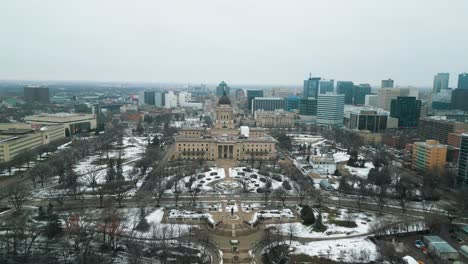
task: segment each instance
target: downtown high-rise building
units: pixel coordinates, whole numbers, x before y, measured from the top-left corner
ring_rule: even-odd
[[[264,95],[263,90],[247,90],[247,102],[248,110],[251,111],[252,111],[252,102],[254,98],[259,97],[263,97]]]
[[[320,94],[324,94],[330,92],[334,92],[334,79],[328,80],[323,79],[319,81],[319,92]]]
[[[451,108],[456,110],[460,110],[468,112],[468,73],[460,73],[458,77],[458,82],[457,89],[453,90],[451,98]]]
[[[309,77],[309,78],[310,79],[304,80],[303,92],[302,96],[305,98],[307,98],[312,97],[317,98],[319,91],[320,82],[321,78],[319,77],[313,77],[315,78]]]
[[[317,98],[317,125],[322,126],[337,126],[339,127],[343,125],[344,113],[344,95],[340,94],[328,93],[326,94],[320,94]]]
[[[468,89],[468,73],[462,73],[458,75],[458,82],[457,89]]]
[[[365,103],[365,96],[371,94],[371,86],[368,84],[360,84],[353,87],[353,104],[356,105],[364,105]]]
[[[433,89],[433,93],[438,93],[442,90],[448,89],[449,83],[449,73],[438,73],[438,74],[434,76]]]
[[[458,164],[458,170],[457,177],[458,183],[467,184],[468,184],[468,134],[462,134],[459,148],[460,148]]]
[[[353,97],[354,87],[354,83],[350,81],[338,81],[337,84],[337,94],[344,94],[344,98],[345,104],[353,104]]]
[[[230,94],[230,88],[223,80],[216,88],[216,96],[219,97],[223,96],[225,93],[228,97]]]
[[[300,115],[311,116],[317,116],[317,99],[313,98],[301,98],[300,100],[299,109],[299,113]]]
[[[27,86],[25,87],[24,88],[24,98],[26,102],[31,103],[49,103],[50,101],[49,93],[49,89],[48,87],[38,86]]]
[[[416,97],[411,97],[399,96],[391,101],[390,114],[391,117],[398,118],[398,126],[402,128],[416,127],[421,113],[421,101],[416,99]]]
[[[393,88],[394,86],[394,80],[390,79],[386,79],[388,80],[382,80],[381,83],[381,88]]]

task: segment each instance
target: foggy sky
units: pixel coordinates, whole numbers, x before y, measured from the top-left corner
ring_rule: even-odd
[[[214,83],[224,80],[229,83],[268,84],[299,84],[310,74],[336,80],[349,80],[359,83],[380,84],[380,79],[393,78],[397,85],[432,85],[433,75],[439,72],[451,72],[451,86],[455,86],[458,73],[468,70],[468,1],[464,0],[285,0],[281,1],[271,0],[131,0],[126,1],[112,0],[16,0],[0,2],[0,79],[79,80]]]

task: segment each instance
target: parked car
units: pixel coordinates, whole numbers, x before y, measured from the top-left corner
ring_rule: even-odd
[[[414,244],[416,247],[421,249],[421,248],[425,246],[423,241],[419,240],[416,240],[414,243]]]

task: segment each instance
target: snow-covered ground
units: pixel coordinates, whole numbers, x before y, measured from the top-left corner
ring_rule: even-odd
[[[295,217],[292,211],[288,208],[283,208],[285,209],[277,210],[262,210],[254,213],[252,217],[248,222],[248,223],[252,224],[256,222],[260,219],[268,219],[266,220],[273,219],[285,219],[283,218],[290,219],[295,218]]]
[[[258,188],[264,188],[267,180],[265,175],[261,175],[257,169],[251,169],[250,173],[245,167],[237,167],[230,169],[230,177],[240,180],[245,180],[247,183],[247,191],[256,193]],[[282,187],[282,182],[287,178],[281,175],[276,176],[281,178],[281,182],[271,178],[271,189],[274,190]],[[290,182],[291,186],[293,184]]]
[[[130,180],[128,175],[133,168],[133,164],[131,164],[141,158],[142,153],[144,153],[148,141],[148,137],[124,137],[123,142],[123,149],[114,149],[109,152],[109,158],[118,158],[120,152],[122,156],[120,157],[124,160],[122,168],[123,170],[123,175],[126,180]],[[97,183],[100,184],[105,183],[105,180],[107,164],[96,164],[99,160],[99,155],[92,155],[81,161],[74,167],[74,171],[79,175],[85,175],[94,170],[97,175]],[[79,179],[84,183],[86,183],[86,179],[84,178]],[[104,160],[107,156],[103,153],[102,157]]]
[[[202,172],[197,174],[185,177],[179,181],[179,185],[180,191],[184,192],[188,192],[189,188],[185,185],[190,182],[191,179],[195,179],[191,184],[192,189],[199,188],[203,192],[214,192],[215,190],[214,184],[220,181],[226,177],[224,169],[215,167],[216,168],[210,168],[210,170],[206,172]],[[169,189],[164,192],[169,193],[173,193],[174,189]]]
[[[369,172],[374,166],[372,162],[366,162],[364,168],[354,167],[350,167],[352,166],[345,165],[345,168],[353,175],[360,177],[360,178],[367,179]]]
[[[274,225],[276,224],[269,225],[277,228],[285,235],[289,235],[293,229],[294,236],[298,237],[307,238],[335,237],[345,237],[351,235],[363,235],[369,233],[372,223],[375,222],[375,217],[370,214],[367,215],[363,213],[352,213],[350,218],[348,219],[348,212],[346,209],[339,210],[340,214],[335,220],[347,221],[347,220],[355,221],[357,227],[348,227],[338,226],[329,222],[329,213],[322,213],[322,220],[324,225],[327,226],[327,230],[324,232],[317,232],[313,231],[313,226],[306,226],[301,223],[282,224]]]
[[[170,126],[172,127],[181,128],[188,128],[201,127],[201,124],[204,123],[200,121],[199,118],[185,118],[185,120],[183,121],[175,121],[171,122]]]
[[[175,220],[179,219],[190,220],[196,220],[207,219],[210,223],[215,224],[216,224],[211,214],[207,213],[203,213],[185,210],[170,209],[168,217],[168,220]],[[156,216],[159,217],[159,215]],[[162,220],[162,215],[161,218]]]
[[[294,249],[293,254],[303,254],[313,256],[317,256],[337,261],[352,263],[367,263],[376,260],[378,256],[376,245],[365,237],[358,237],[358,238],[331,240],[324,240],[303,244],[296,241],[293,241],[291,245]]]
[[[350,155],[345,152],[338,152],[333,154],[335,161],[335,163],[338,163],[348,161],[350,157]]]

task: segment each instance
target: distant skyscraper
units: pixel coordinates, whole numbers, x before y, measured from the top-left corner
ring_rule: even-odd
[[[317,98],[317,97],[319,90],[319,83],[321,79],[320,77],[316,77],[314,78],[310,77],[309,79],[305,80],[304,79],[303,96],[305,98],[312,97]]]
[[[320,94],[324,94],[328,92],[334,92],[334,80],[323,80],[323,79],[319,81],[319,88]]]
[[[368,84],[360,84],[358,85],[353,87],[353,104],[356,105],[364,105],[365,103],[365,96],[369,94],[371,94],[371,86]]]
[[[344,95],[338,94],[328,93],[326,94],[320,94],[317,99],[317,125],[324,126],[343,126],[344,110]]]
[[[434,76],[433,89],[433,93],[438,93],[442,90],[447,89],[449,84],[449,73],[438,73],[438,74]]]
[[[468,112],[468,89],[465,89],[459,88],[452,91],[451,100],[451,108],[457,110],[462,110]]]
[[[462,134],[461,138],[461,142],[459,148],[460,148],[458,166],[458,171],[457,178],[459,183],[461,183],[468,184],[468,134]]]
[[[252,111],[252,100],[256,97],[264,97],[263,90],[247,90],[248,109],[248,110],[251,111]]]
[[[421,101],[416,99],[416,97],[405,97],[399,96],[391,101],[390,116],[398,119],[398,127],[416,127],[421,113]]]
[[[160,107],[164,107],[165,103],[164,105],[165,99],[165,93],[163,92],[155,92],[155,106]]]
[[[388,80],[382,80],[382,83],[381,88],[393,88],[394,86],[394,80],[390,79],[386,79]]]
[[[350,81],[338,81],[337,84],[337,94],[344,94],[345,98],[345,104],[353,104],[353,97],[354,83]]]
[[[155,105],[155,91],[144,91],[144,104],[149,105]]]
[[[238,100],[245,97],[245,94],[243,89],[237,89],[235,92],[235,96],[236,100]]]
[[[468,73],[461,73],[460,75],[459,73],[458,80],[458,84],[457,88],[460,89],[468,89]]]
[[[220,97],[224,95],[224,91],[228,97],[230,94],[230,87],[223,81],[217,86],[216,91],[216,96]]]
[[[24,97],[25,101],[30,103],[34,102],[39,103],[48,103],[50,102],[49,93],[49,89],[48,87],[36,86],[27,86],[25,87],[24,88]]]

